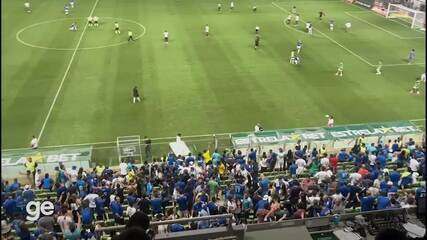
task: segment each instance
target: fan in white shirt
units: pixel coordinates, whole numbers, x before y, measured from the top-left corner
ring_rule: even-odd
[[[122,161],[119,166],[120,171],[120,175],[122,176],[126,176],[128,172],[127,170],[128,166],[124,161]]]
[[[330,173],[329,173],[323,169],[323,170],[318,172],[313,176],[316,178],[318,178],[318,184],[319,184],[331,177]]]
[[[71,182],[73,183],[77,182],[78,172],[77,168],[75,167],[77,166],[72,166],[72,168],[68,170],[68,174],[70,177]]]
[[[304,159],[300,158],[296,160],[295,163],[298,167],[300,167],[304,168],[306,165],[306,161]]]
[[[96,207],[95,200],[95,199],[100,196],[97,194],[91,193],[87,195],[84,199],[84,200],[88,200],[89,202],[89,208],[94,208]]]
[[[351,184],[353,184],[359,181],[362,177],[362,175],[356,172],[355,173],[351,173],[349,176],[349,177]]]
[[[130,217],[132,217],[132,215],[136,212],[136,208],[133,206],[131,206],[129,205],[126,210],[126,215]]]
[[[41,184],[41,182],[43,178],[41,171],[41,169],[37,169],[36,173],[35,174],[35,185],[37,189]]]
[[[417,172],[420,164],[415,158],[411,158],[409,162],[409,166],[412,172]]]
[[[325,157],[320,160],[320,164],[324,167],[329,167],[329,163],[330,163],[328,158],[326,157]]]

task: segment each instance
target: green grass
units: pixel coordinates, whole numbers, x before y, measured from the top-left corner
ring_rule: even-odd
[[[268,129],[316,126],[325,124],[324,114],[334,114],[337,124],[374,122],[424,118],[425,98],[407,93],[426,65],[406,65],[405,60],[411,48],[417,49],[417,63],[424,63],[425,54],[424,34],[410,29],[361,8],[338,1],[276,1],[280,9],[267,0],[257,0],[258,12],[252,14],[251,7],[254,1],[240,0],[232,13],[228,10],[229,2],[223,1],[223,13],[216,12],[217,1],[175,0],[99,0],[93,14],[100,17],[100,28],[88,28],[82,38],[80,48],[92,48],[126,41],[127,29],[132,29],[137,36],[144,30],[135,24],[121,20],[122,33],[119,37],[113,33],[114,18],[136,21],[146,27],[145,35],[135,42],[108,48],[77,50],[39,142],[41,146],[110,141],[119,136],[139,134],[154,137],[174,136],[178,132],[188,135],[252,130],[255,122],[260,122]],[[67,18],[63,12],[64,1],[34,1],[32,14],[24,13],[22,1],[4,0],[2,6],[2,149],[27,147],[32,135],[39,134],[81,34],[86,18],[97,0],[79,1]],[[296,5],[304,21],[312,21],[316,30],[312,36],[302,33],[303,27],[284,26],[283,21],[292,5]],[[303,40],[302,65],[289,65],[288,58],[298,39]],[[27,43],[52,48],[69,48],[71,51],[49,50],[26,46],[16,39],[17,32],[30,25],[62,18],[67,19],[31,27],[20,33],[20,38]],[[136,85],[141,88],[145,99],[140,104],[130,104],[131,90]],[[261,29],[261,48],[253,50],[254,28],[257,24]],[[375,75],[375,65],[380,59],[386,64],[404,64],[397,66],[384,66],[382,76]],[[334,75],[339,61],[344,61],[344,77],[339,78]],[[170,43],[168,47],[163,46],[162,33],[165,29],[170,32]],[[211,28],[211,36],[207,38],[202,34],[203,26],[208,23]],[[349,33],[344,33],[343,26],[348,19],[354,25]],[[79,25],[79,32],[69,32],[68,27],[75,20]],[[336,20],[335,32],[328,32],[328,19]],[[326,18],[320,22],[316,17],[319,9],[326,11]],[[363,58],[367,63],[335,44],[331,39]]]

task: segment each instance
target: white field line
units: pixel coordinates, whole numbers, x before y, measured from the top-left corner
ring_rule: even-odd
[[[362,9],[358,11],[354,10],[348,11],[349,12],[357,12],[372,13],[385,18],[385,19],[395,22],[407,28],[408,28],[412,29],[410,26],[404,24],[390,18],[386,18],[381,14],[377,12],[368,10],[369,9],[363,8],[363,7],[356,4],[350,4],[353,6]],[[426,32],[417,29],[413,29],[414,30],[421,33],[425,33]]]
[[[68,75],[69,71],[74,60],[75,56],[83,38],[83,37],[88,25],[87,21],[82,32],[71,57],[65,72],[63,76],[57,91],[51,104],[47,115],[44,121],[41,129],[38,136],[38,140],[40,141],[47,123],[50,117],[52,111],[62,88],[63,84],[65,80]],[[99,1],[100,0],[96,0],[89,14],[89,16],[92,16],[97,5]]]
[[[408,121],[416,122],[423,121],[427,120],[425,118],[423,118],[425,119],[413,119]]]
[[[346,14],[367,24],[383,31],[393,36],[402,40],[407,39],[420,39],[425,37],[403,37],[397,34],[383,28],[379,26],[361,18],[353,15],[348,12],[343,12]]]
[[[319,30],[313,27],[313,29],[317,31],[332,42],[339,46],[348,52],[362,61],[372,67],[374,66],[374,65],[361,56],[357,54],[351,50],[339,43],[335,40],[330,37]],[[272,6],[273,5],[283,11],[287,13],[289,13],[290,12],[286,10],[278,5],[274,2],[272,2]],[[301,22],[306,23],[305,21],[301,20]]]
[[[38,149],[60,148],[67,147],[88,146],[93,145],[110,144],[118,142],[116,141],[105,141],[103,142],[80,143],[76,144],[58,145],[56,145],[39,147]],[[240,132],[218,133],[207,134],[199,135],[191,135],[182,137],[183,141],[190,138],[205,137],[213,137],[214,135],[218,137],[223,136],[228,136],[233,134],[250,133],[254,133],[248,131],[246,132],[242,131]],[[26,150],[30,150],[32,149],[27,147],[25,148],[19,148],[3,149],[0,151],[9,151]],[[168,140],[174,141],[174,137],[160,137],[156,138],[151,138],[151,140]],[[311,129],[317,129],[322,128],[318,126],[316,127],[311,127],[293,128],[294,130]],[[363,125],[363,123],[359,123],[361,124],[353,124],[337,125],[337,127],[342,126],[352,126]],[[422,121],[426,119],[412,119],[410,120],[400,120],[403,121]],[[161,142],[159,143],[152,143],[152,145],[163,144],[168,142]],[[106,148],[108,147],[98,147],[93,149],[99,149]],[[201,140],[189,140],[192,141],[204,141],[205,139]],[[278,130],[282,130],[280,129],[275,129]]]
[[[410,63],[412,64],[404,63],[400,63],[396,64],[384,64],[381,66],[386,67],[391,67],[404,66],[419,65],[425,65],[425,63]],[[374,65],[377,66],[379,65]]]

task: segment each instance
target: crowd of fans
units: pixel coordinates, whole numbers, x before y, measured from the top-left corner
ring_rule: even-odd
[[[11,236],[11,229],[22,239],[54,239],[60,236],[66,239],[99,239],[101,235],[100,228],[110,212],[116,225],[142,223],[133,219],[144,219],[144,232],[148,227],[148,216],[154,221],[232,213],[236,224],[247,224],[252,215],[257,223],[331,215],[344,213],[346,209],[366,211],[415,205],[418,198],[425,195],[425,146],[417,146],[414,141],[403,142],[399,139],[377,144],[365,144],[365,137],[361,136],[351,150],[342,150],[338,153],[328,153],[326,147],[309,149],[299,143],[292,149],[280,149],[276,151],[261,152],[251,148],[246,155],[239,151],[231,150],[210,152],[206,150],[196,155],[178,156],[170,153],[159,162],[150,164],[146,162],[137,167],[132,161],[120,163],[118,171],[105,166],[99,165],[92,169],[75,168],[67,169],[61,163],[56,169],[54,176],[36,169],[37,165],[29,160],[26,165],[31,177],[35,177],[33,183],[23,186],[16,178],[13,182],[1,181],[2,220],[2,236],[6,239]],[[56,197],[47,197],[54,205],[54,214],[50,216],[42,216],[31,231],[25,221],[27,203],[36,199],[36,189],[56,192]],[[198,221],[188,225],[174,224],[159,227],[154,231],[158,233],[183,231],[187,229],[202,229],[228,224],[224,218],[213,221]],[[278,173],[274,179],[266,176],[273,171]],[[141,231],[134,229],[120,234],[124,237],[131,231]]]

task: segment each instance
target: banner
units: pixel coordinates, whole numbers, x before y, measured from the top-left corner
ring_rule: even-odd
[[[24,165],[28,157],[30,157],[39,164],[37,168],[42,169],[42,173],[53,172],[54,167],[58,166],[61,161],[68,169],[72,166],[87,168],[89,168],[92,154],[92,146],[88,147],[76,147],[56,149],[42,149],[15,151],[6,151],[2,152],[1,161],[1,167],[3,178],[13,178],[18,176],[24,174],[26,170]]]
[[[304,145],[309,142],[312,143],[319,147],[323,144],[331,145],[332,141],[338,145],[345,146],[354,143],[355,138],[365,135],[365,143],[376,143],[382,138],[382,140],[391,138],[396,139],[397,137],[406,136],[406,135],[416,137],[422,136],[423,131],[407,120],[402,122],[392,122],[363,124],[338,126],[333,128],[318,128],[296,129],[289,129],[270,131],[255,133],[240,133],[230,135],[234,148],[241,148],[251,146],[256,146],[282,144],[296,143],[297,141],[301,141],[301,145]]]
[[[370,9],[371,8],[373,7],[374,1],[375,0],[355,0],[354,3],[356,4]]]

